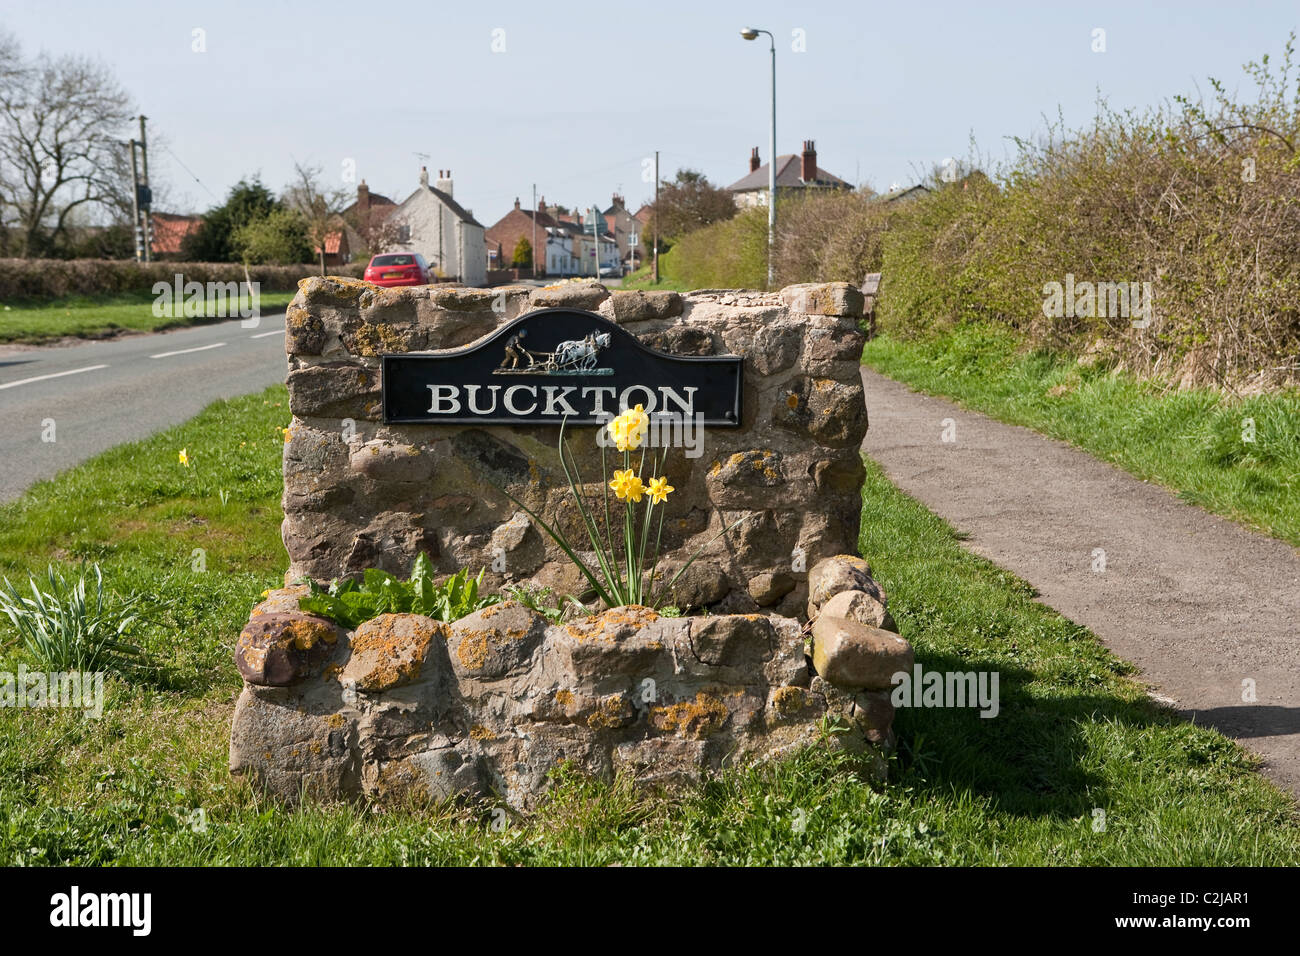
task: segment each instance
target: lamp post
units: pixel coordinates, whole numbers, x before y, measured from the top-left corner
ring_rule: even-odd
[[[741,36],[746,40],[755,40],[761,34],[768,34],[771,45],[771,114],[769,150],[768,240],[768,274],[767,283],[769,290],[774,282],[773,257],[775,230],[776,172],[776,66],[774,37],[769,31],[748,27],[741,31]]]

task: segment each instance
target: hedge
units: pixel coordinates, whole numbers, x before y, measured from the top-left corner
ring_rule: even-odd
[[[105,260],[13,259],[0,259],[0,299],[13,300],[49,299],[70,296],[92,296],[151,293],[156,282],[174,283],[177,273],[187,282],[238,282],[246,279],[244,267],[238,263],[154,262],[142,265],[129,260]],[[290,265],[258,265],[248,267],[247,277],[260,285],[261,292],[296,292],[298,280],[320,273],[319,266],[311,263]],[[364,269],[363,262],[327,267],[328,274],[360,277]]]

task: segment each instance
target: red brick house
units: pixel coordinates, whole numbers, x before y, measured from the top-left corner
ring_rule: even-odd
[[[557,226],[557,220],[547,212],[544,197],[538,203],[538,210],[523,209],[517,198],[512,210],[484,232],[488,253],[488,269],[510,269],[515,248],[520,240],[526,238],[534,249],[534,258],[538,275],[545,274],[544,250],[547,240],[547,228]]]

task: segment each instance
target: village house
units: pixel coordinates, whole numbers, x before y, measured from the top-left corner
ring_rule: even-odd
[[[612,198],[611,206],[603,212],[606,228],[614,237],[620,262],[624,265],[629,272],[636,268],[636,260],[640,254],[637,248],[643,231],[641,223],[626,207],[623,195],[615,193]]]
[[[520,240],[525,238],[534,249],[534,254],[528,264],[521,267],[531,270],[535,262],[539,275],[547,271],[543,253],[547,240],[547,229],[556,225],[556,220],[546,211],[545,198],[541,198],[538,210],[523,209],[517,197],[512,210],[485,231],[489,269],[505,269],[512,268],[514,252]]]
[[[485,286],[488,257],[484,227],[474,219],[472,212],[459,205],[453,197],[453,182],[449,171],[439,171],[439,178],[431,185],[426,167],[421,167],[419,188],[388,214],[397,224],[396,239],[386,251],[402,251],[422,254],[438,278],[454,280],[470,286]]]
[[[808,190],[834,189],[853,190],[853,185],[818,166],[814,140],[804,141],[802,153],[781,155],[776,159],[776,188],[780,198],[800,194]],[[769,171],[767,164],[760,164],[758,147],[753,147],[749,161],[749,173],[728,187],[738,207],[766,206],[768,201]]]
[[[593,276],[596,258],[590,218],[575,214],[552,216],[554,224],[547,228],[546,262],[546,274],[554,276]],[[599,270],[605,272],[618,269],[620,264],[618,245],[612,233],[602,230],[599,234]],[[604,226],[604,217],[598,215],[598,223]]]

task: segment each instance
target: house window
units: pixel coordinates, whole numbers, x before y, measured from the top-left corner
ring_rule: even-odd
[[[402,243],[409,243],[411,234],[410,230],[410,226],[406,224],[403,224],[398,227],[397,234],[398,241]]]

